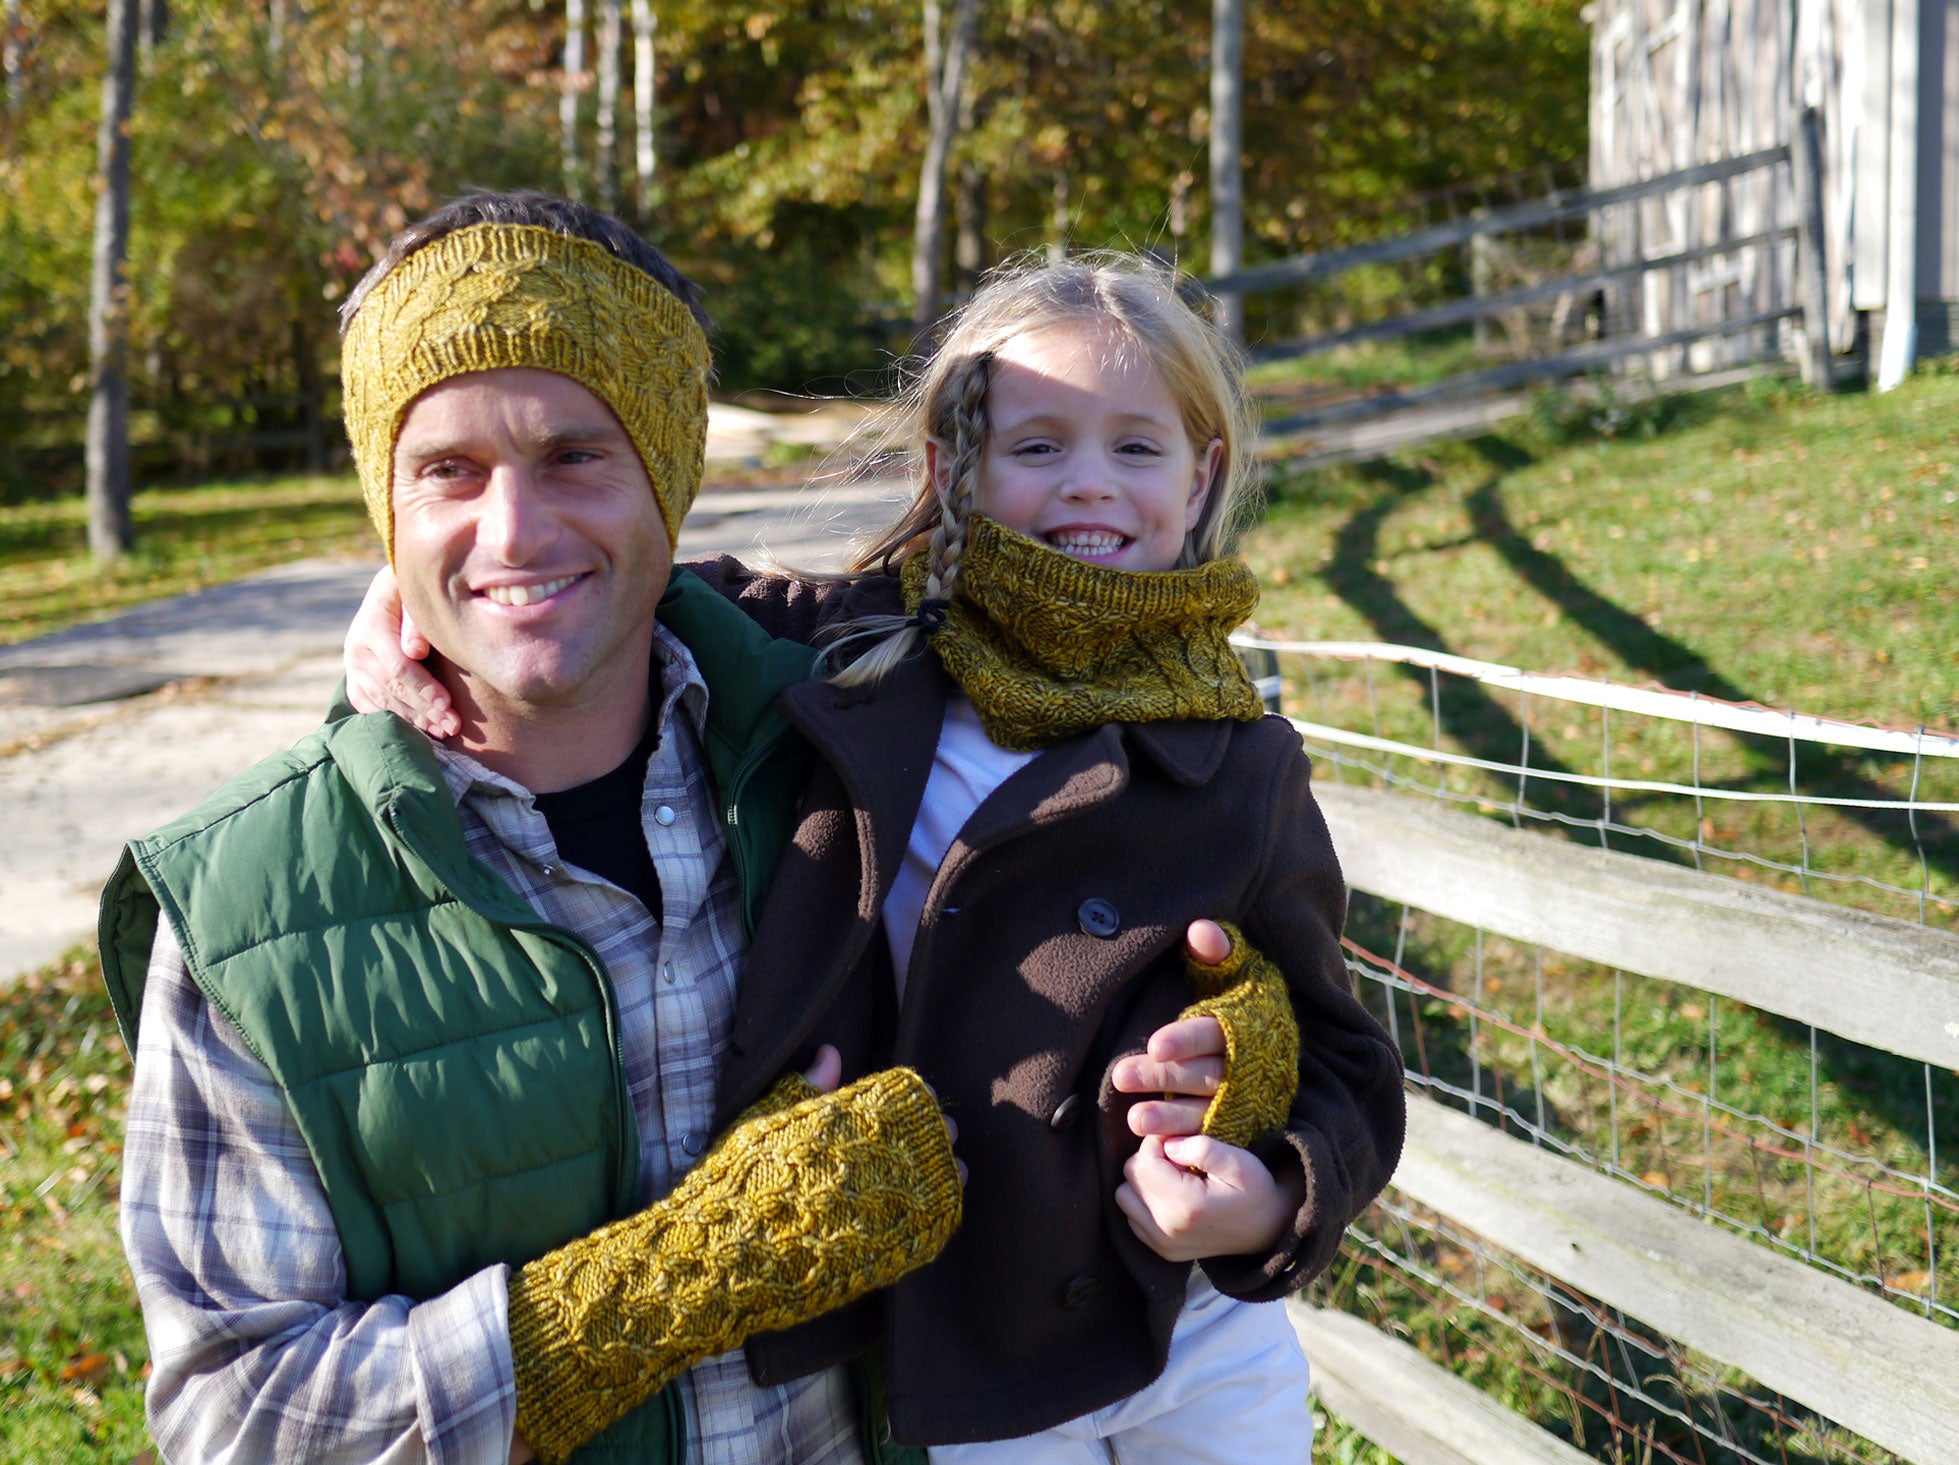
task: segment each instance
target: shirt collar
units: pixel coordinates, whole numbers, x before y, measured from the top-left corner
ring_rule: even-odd
[[[668,628],[656,621],[652,655],[660,692],[654,713],[662,742],[667,738],[676,708],[685,716],[697,738],[705,730],[709,690],[696,662],[686,645]],[[472,794],[513,796],[529,804],[534,795],[515,781],[491,769],[461,749],[435,741],[434,751],[449,793],[459,803]]]

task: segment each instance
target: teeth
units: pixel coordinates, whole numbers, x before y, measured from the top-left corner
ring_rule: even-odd
[[[1127,542],[1127,537],[1108,531],[1086,531],[1082,532],[1060,532],[1048,536],[1048,542],[1066,553],[1080,557],[1102,557],[1118,552]]]
[[[494,586],[485,588],[483,592],[486,597],[501,605],[520,607],[545,600],[571,585],[579,577],[572,575],[530,586]]]

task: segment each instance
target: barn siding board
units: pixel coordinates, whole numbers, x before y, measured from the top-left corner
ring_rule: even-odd
[[[1593,187],[1607,187],[1702,161],[1790,141],[1800,109],[1815,106],[1823,127],[1826,302],[1835,349],[1846,350],[1857,336],[1857,313],[1884,309],[1886,236],[1892,211],[1887,174],[1892,0],[1598,0],[1594,18],[1591,163]],[[1959,0],[1921,0],[1920,159],[1918,186],[1919,297],[1924,350],[1952,349],[1955,313],[1943,304],[1959,300]],[[1795,183],[1785,168],[1608,210],[1595,223],[1602,261],[1621,264],[1787,226],[1795,220]],[[1654,272],[1614,296],[1619,326],[1657,337],[1699,324],[1778,310],[1797,299],[1796,250],[1782,244],[1738,249],[1731,256]],[[1743,337],[1652,354],[1651,367],[1658,375],[1730,364],[1756,348]]]

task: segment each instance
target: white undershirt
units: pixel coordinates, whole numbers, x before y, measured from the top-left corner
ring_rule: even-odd
[[[1038,755],[1001,749],[987,738],[969,698],[955,692],[949,699],[930,774],[902,862],[882,910],[900,996],[903,990],[924,904],[945,855],[970,816],[1000,783]]]

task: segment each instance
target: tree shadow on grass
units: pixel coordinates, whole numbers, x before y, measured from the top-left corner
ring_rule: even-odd
[[[1499,552],[1521,578],[1629,664],[1673,687],[1740,702],[1750,699],[1695,652],[1589,588],[1556,558],[1535,549],[1508,521],[1499,494],[1505,476],[1535,460],[1515,443],[1490,435],[1472,445],[1497,471],[1468,497],[1474,532]],[[1450,652],[1440,631],[1417,615],[1387,578],[1375,571],[1381,527],[1390,514],[1433,485],[1433,475],[1401,464],[1380,461],[1360,470],[1383,491],[1339,527],[1332,562],[1322,573],[1328,587],[1368,620],[1379,640]],[[1870,1112],[1906,1135],[1923,1134],[1928,1124],[1924,1067],[1819,1032],[1818,1056],[1823,1071],[1856,1093]],[[1496,761],[1514,761],[1523,745],[1524,730],[1509,709],[1476,683],[1448,677],[1438,684],[1444,726],[1470,753]],[[1469,1077],[1473,1065],[1461,1040],[1431,1026],[1417,1045],[1408,1019],[1416,1017],[1404,995],[1396,1023],[1409,1065],[1495,1100],[1490,1073]],[[1860,769],[1856,759],[1819,748],[1804,757],[1800,771],[1818,792],[1854,797],[1895,797]],[[1578,823],[1569,833],[1580,842],[1604,842],[1579,823],[1603,819],[1603,803],[1589,787],[1543,780],[1531,783],[1532,805]],[[1368,900],[1357,900],[1351,934],[1364,946],[1385,956],[1395,951],[1397,917]],[[1949,820],[1920,815],[1917,829],[1928,860],[1936,870],[1952,872],[1959,847]],[[1774,738],[1742,739],[1766,781],[1780,787],[1787,776],[1787,745]],[[1907,819],[1877,810],[1845,810],[1879,838],[1905,849],[1913,848]],[[1777,1017],[1772,1024],[1806,1064],[1809,1028]],[[1430,950],[1421,963],[1431,978],[1442,978],[1460,964],[1461,952]],[[1649,839],[1642,855],[1685,863],[1689,854]],[[1567,771],[1534,742],[1529,753],[1534,771]],[[1431,683],[1423,668],[1396,668],[1428,694]],[[1950,1150],[1947,1127],[1958,1115],[1937,1120],[1939,1149]]]
[[[1383,460],[1361,466],[1360,474],[1384,487],[1380,497],[1348,518],[1336,533],[1332,561],[1321,573],[1329,588],[1370,623],[1378,640],[1448,653],[1452,650],[1439,630],[1418,616],[1387,577],[1374,570],[1382,523],[1412,496],[1432,487],[1433,476],[1422,470]],[[1432,680],[1426,668],[1396,665],[1393,669],[1438,700],[1442,726],[1474,756],[1500,762],[1515,762],[1526,749],[1526,731],[1513,712],[1481,685],[1458,676]],[[1581,824],[1599,822],[1605,810],[1596,792],[1580,784],[1544,780],[1532,782],[1531,791],[1535,806]],[[1570,769],[1538,745],[1529,745],[1529,762],[1534,773],[1570,773]]]
[[[1559,558],[1535,547],[1510,521],[1501,494],[1502,481],[1511,472],[1534,461],[1529,454],[1501,437],[1489,436],[1470,444],[1497,472],[1466,497],[1475,536],[1492,546],[1519,578],[1558,607],[1563,614],[1628,665],[1672,689],[1735,702],[1753,701],[1748,692],[1719,673],[1696,651],[1590,588]],[[1912,817],[1882,809],[1843,808],[1841,814],[1895,848],[1918,853],[1930,867],[1950,879],[1959,878],[1959,828],[1947,816],[1924,812]],[[1855,753],[1805,744],[1797,764],[1802,783],[1819,796],[1885,800],[1896,799],[1896,793],[1868,775]],[[1787,740],[1737,733],[1733,735],[1768,785],[1787,787],[1791,749]]]

